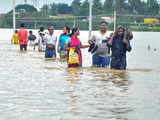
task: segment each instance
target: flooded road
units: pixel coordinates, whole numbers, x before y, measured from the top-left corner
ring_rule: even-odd
[[[2,36],[0,39],[0,108],[0,119],[3,120],[159,120],[160,116],[160,86],[160,66],[159,62],[160,56],[159,37],[159,33],[134,33],[135,38],[132,42],[133,50],[128,56],[128,70],[124,71],[118,71],[100,68],[91,68],[91,55],[85,50],[83,50],[83,68],[75,69],[68,69],[66,63],[58,60],[54,61],[46,61],[43,57],[45,53],[39,53],[31,47],[28,48],[28,52],[19,52],[19,46],[13,45],[10,44],[11,30],[0,30]],[[80,36],[81,39],[87,39],[88,34],[84,31],[80,34],[86,34],[86,36]],[[146,50],[149,43],[151,47],[150,51]],[[157,51],[152,50],[156,47]],[[153,38],[152,36],[158,36]],[[85,43],[87,41],[81,41]]]

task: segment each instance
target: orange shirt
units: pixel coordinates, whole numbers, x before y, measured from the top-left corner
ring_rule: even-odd
[[[27,30],[23,29],[25,28],[23,26],[18,32],[18,36],[19,44],[22,45],[24,44],[25,46],[27,43],[28,37],[28,33]]]

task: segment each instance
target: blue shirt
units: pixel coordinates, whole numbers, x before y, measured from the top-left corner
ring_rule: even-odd
[[[60,45],[60,51],[63,51],[64,47],[65,44],[68,38],[70,38],[70,36],[65,34],[62,34],[59,39]]]
[[[36,38],[36,36],[32,34],[31,33],[28,37],[28,40],[35,40]]]

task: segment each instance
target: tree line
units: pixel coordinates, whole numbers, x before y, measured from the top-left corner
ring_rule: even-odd
[[[112,14],[115,9],[119,14],[134,14],[151,15],[158,15],[159,13],[160,3],[159,5],[158,0],[146,0],[148,1],[140,0],[105,0],[103,4],[101,1],[102,0],[93,0],[93,15],[108,14]],[[83,2],[82,2],[79,0],[73,0],[71,4],[71,5],[66,4],[62,3],[57,3],[57,4],[53,2],[52,4],[48,5],[43,5],[43,7],[39,11],[45,14],[55,15],[58,14],[64,14],[69,13],[67,14],[72,14],[75,16],[88,16],[89,14],[89,2],[90,1],[86,0]]]
[[[92,0],[93,6],[93,15],[100,15],[109,14],[113,14],[113,11],[117,11],[118,14],[131,14],[138,15],[136,14],[145,15],[150,15],[154,16],[155,15],[159,15],[160,5],[158,1],[159,0],[146,0],[148,1],[140,0],[105,0],[102,4],[102,1],[100,0]],[[52,15],[54,16],[58,14],[72,14],[75,16],[88,16],[89,14],[89,0],[84,0],[86,1],[81,2],[81,0],[73,0],[71,4],[60,3],[56,3],[54,2],[50,4],[45,4],[41,7],[39,11],[33,6],[28,4],[20,5],[16,6],[16,10],[24,9],[27,11],[25,12],[35,13],[38,15],[40,14],[41,16]],[[11,13],[12,11],[8,12]]]
[[[38,11],[33,5],[27,4],[20,4],[16,6],[16,24],[19,28],[19,24],[23,22],[27,24],[27,28],[38,28],[41,26],[43,26],[47,28],[48,25],[54,25],[56,29],[62,29],[64,25],[68,25],[71,27],[75,26],[78,27],[83,30],[87,30],[88,28],[88,20],[84,20],[87,18],[85,17],[89,15],[89,0],[84,0],[82,3],[81,0],[73,0],[71,4],[59,3],[44,4]],[[151,30],[147,28],[149,24],[143,24],[143,22],[144,18],[150,16],[150,17],[159,18],[160,12],[159,14],[160,5],[157,0],[146,0],[148,1],[140,0],[105,0],[102,4],[101,0],[93,0],[93,16],[106,16],[110,15],[111,16],[113,15],[113,11],[117,11],[117,24],[123,25],[134,30],[143,31],[149,31]],[[13,24],[12,16],[13,12],[12,10],[8,12],[8,14],[2,19],[0,19],[0,27],[3,28],[12,28]],[[55,16],[58,14],[71,14],[74,16],[70,18],[58,18],[54,19],[49,17],[50,16]],[[99,23],[99,22],[103,20],[99,17],[95,17],[93,21],[93,29],[95,30],[99,29],[97,27]],[[159,24],[155,24],[154,26],[156,30],[153,31],[160,31]],[[113,23],[112,23],[110,24],[109,25],[109,29],[113,31]],[[143,26],[137,26],[137,24],[141,24],[141,22]],[[134,22],[135,20],[137,23],[136,25]]]

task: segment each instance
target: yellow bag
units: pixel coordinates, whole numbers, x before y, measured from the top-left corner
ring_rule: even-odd
[[[78,53],[77,54],[74,50],[74,48],[70,48],[69,53],[68,65],[69,64],[79,64],[80,63]]]

